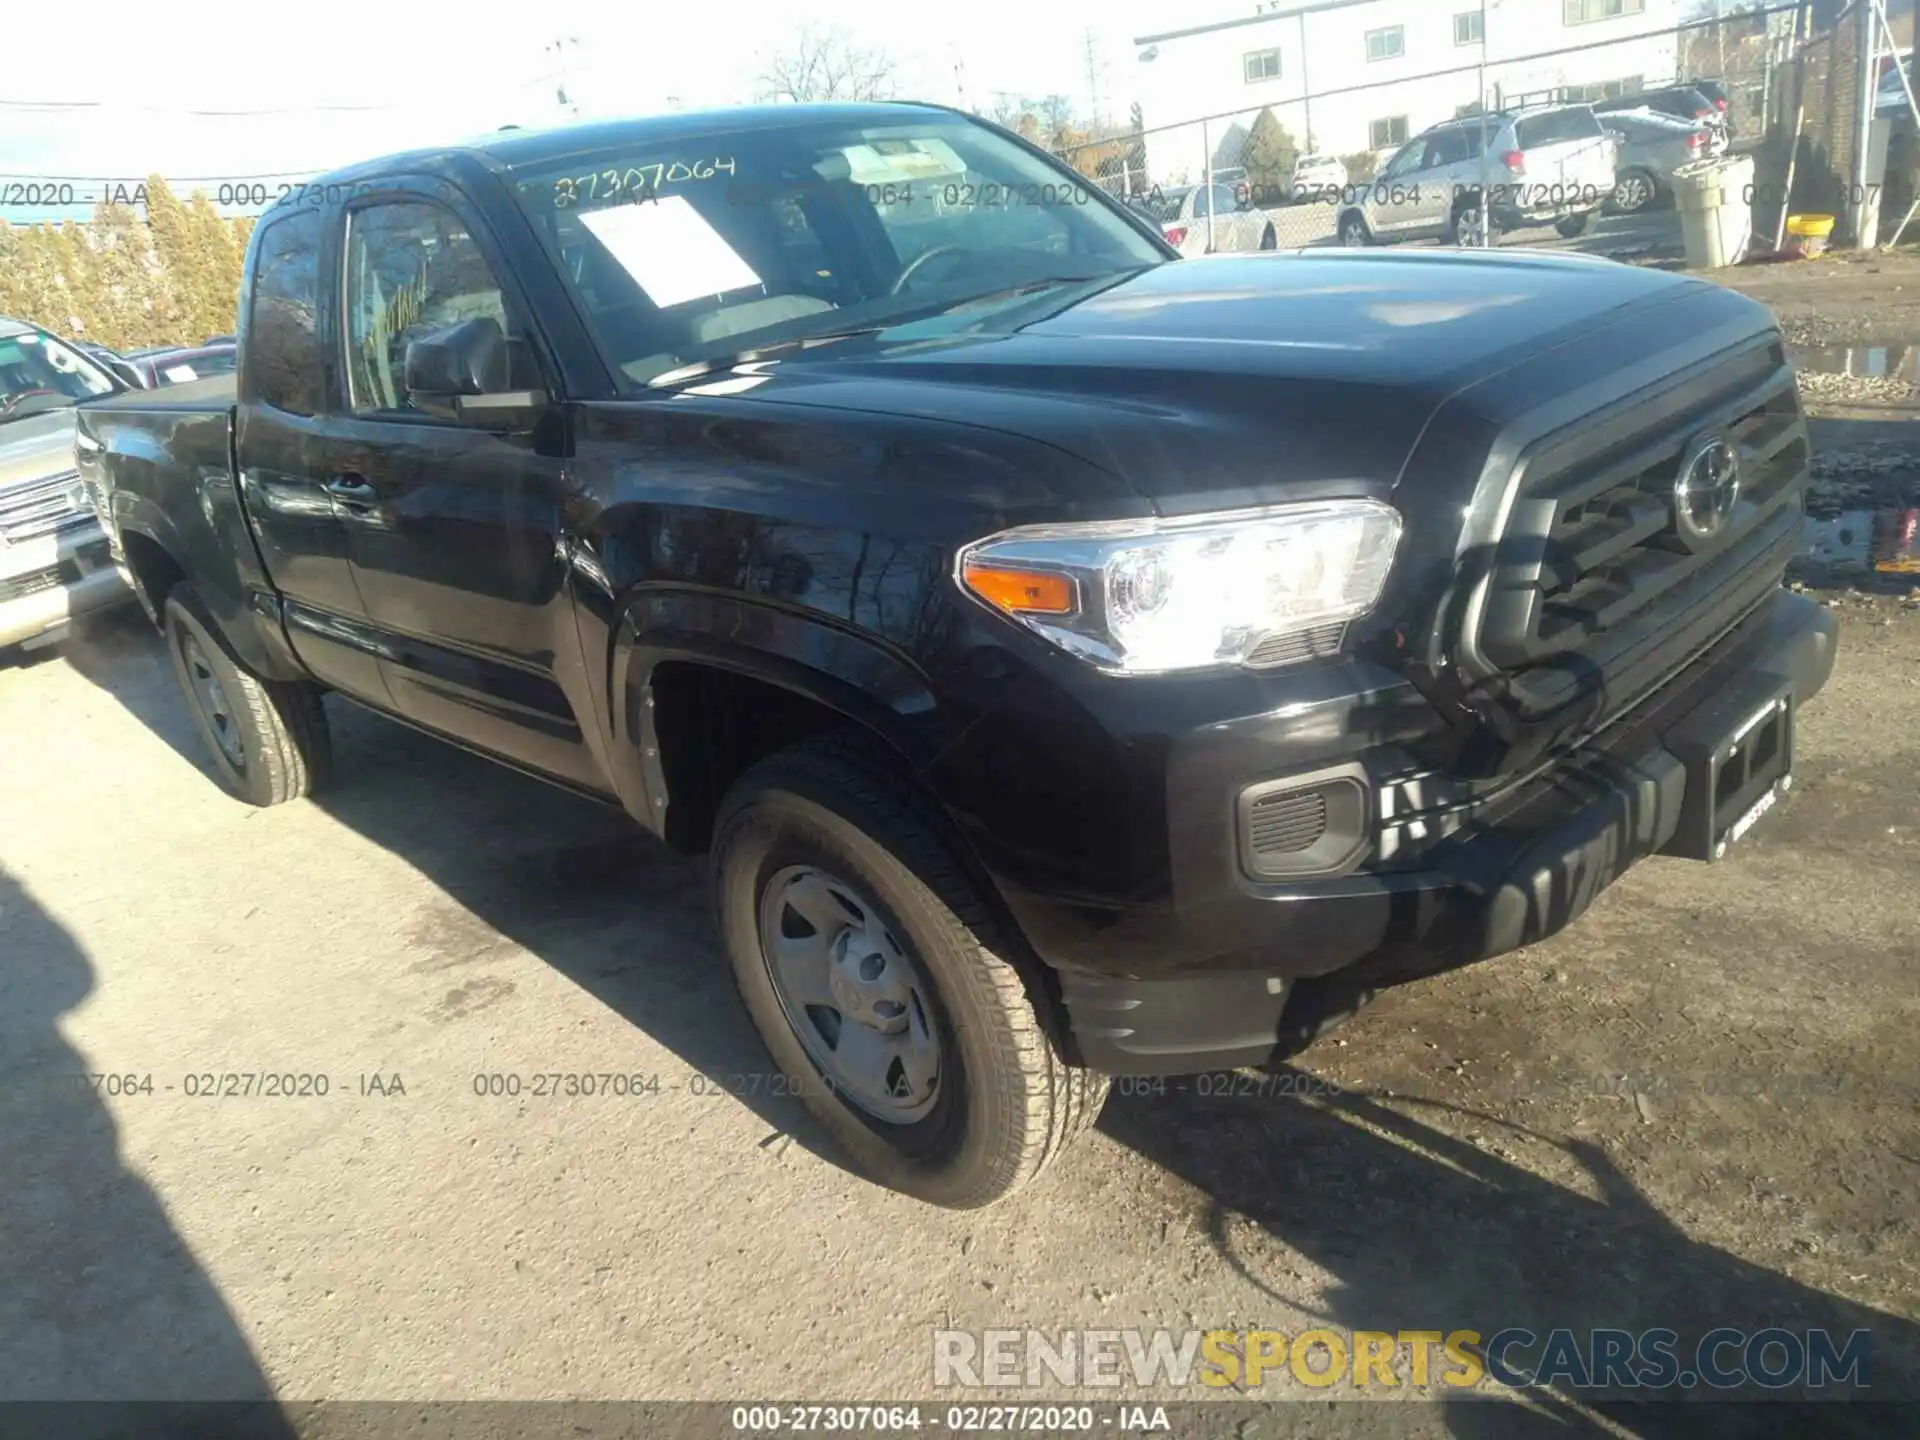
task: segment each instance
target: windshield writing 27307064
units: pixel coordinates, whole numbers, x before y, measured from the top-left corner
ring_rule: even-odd
[[[718,175],[734,176],[736,166],[732,156],[717,156],[711,159],[665,162],[622,168],[612,167],[604,170],[559,178],[553,182],[553,205],[555,209],[645,200],[653,196],[664,186],[711,179]]]

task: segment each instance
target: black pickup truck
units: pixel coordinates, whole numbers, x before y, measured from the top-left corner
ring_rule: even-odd
[[[1779,335],[1760,306],[1715,285],[1591,259],[1520,254],[1309,251],[1180,261],[1150,225],[1006,131],[936,106],[788,106],[577,127],[371,162],[304,188],[262,217],[246,260],[237,376],[87,406],[76,442],[119,558],[164,634],[221,781],[260,806],[300,797],[327,777],[327,691],[622,808],[673,845],[710,853],[720,931],[737,986],[778,1067],[867,1173],[939,1204],[980,1205],[1018,1188],[1092,1124],[1112,1077],[1270,1064],[1381,987],[1511,950],[1555,932],[1643,856],[1717,860],[1790,785],[1795,723],[1833,665],[1833,619],[1780,584],[1801,532],[1808,437]]]

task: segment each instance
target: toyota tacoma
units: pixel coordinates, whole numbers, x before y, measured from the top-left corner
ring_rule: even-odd
[[[1018,1189],[1094,1122],[1110,1078],[1268,1065],[1384,986],[1514,950],[1559,930],[1641,858],[1721,859],[1791,782],[1795,725],[1834,663],[1834,619],[1781,584],[1800,537],[1809,439],[1780,335],[1760,305],[1706,282],[1577,256],[1318,250],[1181,260],[1149,223],[1015,135],[945,108],[898,104],[775,107],[579,126],[388,158],[327,176],[263,216],[246,257],[236,377],[120,396],[80,411],[80,457],[226,788],[258,806],[302,797],[328,776],[327,691],[624,810],[671,845],[709,854],[724,959],[777,1068],[865,1173],[937,1204],[979,1206]]]

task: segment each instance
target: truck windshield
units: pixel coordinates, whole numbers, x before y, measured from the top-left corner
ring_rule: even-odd
[[[0,335],[0,424],[39,411],[70,406],[76,401],[113,392],[118,387],[94,362],[49,334],[32,330]]]
[[[1096,281],[1162,262],[1167,256],[1085,179],[1064,173],[994,131],[954,116],[870,125],[817,121],[590,155],[514,175],[516,192],[575,291],[616,371],[629,386],[744,350],[959,311],[970,326],[1055,284]]]

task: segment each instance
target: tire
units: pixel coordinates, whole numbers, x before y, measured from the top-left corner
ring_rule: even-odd
[[[1095,1123],[1108,1089],[1108,1079],[1059,1060],[987,906],[940,830],[939,818],[906,782],[867,762],[847,739],[828,738],[776,754],[750,770],[729,792],[716,823],[712,863],[721,932],[738,991],[781,1076],[862,1173],[882,1184],[938,1206],[961,1209],[990,1205],[1027,1185]],[[938,1045],[935,1083],[920,1083],[895,1059],[883,1070],[891,1093],[876,1105],[873,1086],[842,1078],[841,1052],[855,1036],[869,1055],[874,1042],[850,1016],[880,1013],[883,1004],[834,988],[832,1005],[799,1004],[768,951],[783,943],[809,953],[817,943],[830,957],[828,985],[836,988],[873,965],[880,983],[912,986],[896,1047],[903,1052],[930,1039]],[[817,881],[835,893],[838,917],[818,928],[784,902]],[[877,923],[891,944],[848,966]],[[846,921],[849,900],[865,921],[829,941],[825,931]]]
[[[1276,227],[1270,222],[1263,231],[1258,248],[1263,251],[1272,251],[1277,249],[1277,234]]]
[[[1644,169],[1633,169],[1623,173],[1618,177],[1611,201],[1612,209],[1619,214],[1635,214],[1650,207],[1658,196],[1659,188],[1654,176]]]
[[[1458,203],[1450,215],[1443,238],[1446,243],[1457,248],[1479,248],[1478,228],[1480,212],[1477,203]],[[1496,227],[1492,238],[1498,244],[1498,231]]]
[[[1372,236],[1363,215],[1356,210],[1342,216],[1337,231],[1339,241],[1342,246],[1348,248],[1361,248],[1372,244]]]
[[[310,794],[324,783],[331,766],[330,737],[319,688],[308,682],[273,682],[250,673],[231,653],[190,584],[179,583],[168,592],[164,612],[167,643],[177,681],[212,760],[215,778],[231,795],[253,806],[272,806]]]
[[[1587,212],[1563,217],[1555,222],[1555,230],[1563,239],[1574,239],[1585,233],[1589,225],[1591,217]]]

